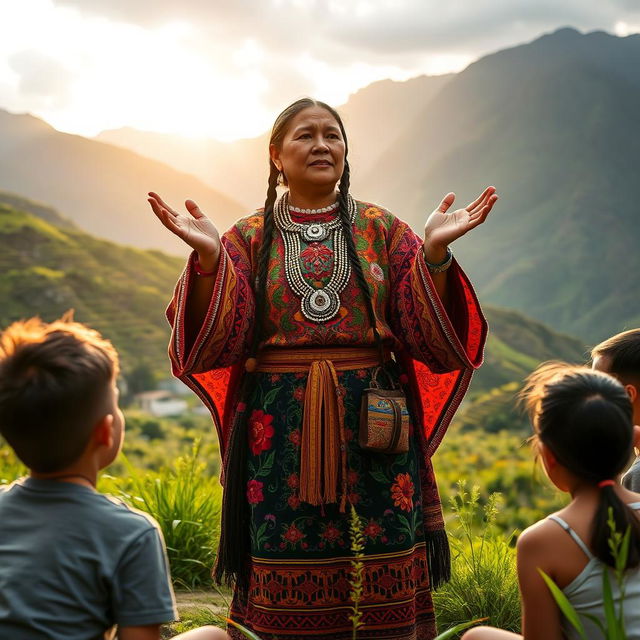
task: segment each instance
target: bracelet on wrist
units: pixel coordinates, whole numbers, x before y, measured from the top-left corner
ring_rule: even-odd
[[[210,271],[204,271],[200,265],[197,254],[194,254],[193,261],[193,267],[196,274],[201,277],[211,277],[216,275],[217,269]]]
[[[425,256],[425,262],[430,273],[433,274],[441,273],[445,271],[450,267],[452,263],[453,257],[452,253],[449,247],[447,247],[445,259],[439,263],[431,263],[427,261]]]

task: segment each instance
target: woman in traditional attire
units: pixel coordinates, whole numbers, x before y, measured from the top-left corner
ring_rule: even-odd
[[[491,186],[466,208],[449,212],[455,194],[448,194],[426,222],[424,242],[403,222],[379,206],[354,200],[350,194],[346,136],[340,116],[325,103],[303,98],[286,108],[275,121],[270,142],[270,173],[265,208],[238,221],[220,240],[214,224],[188,199],[186,215],[173,210],[154,192],[148,199],[160,222],[194,249],[167,311],[173,329],[170,351],[174,374],[190,386],[210,409],[220,438],[224,490],[221,539],[214,577],[235,584],[230,616],[265,639],[332,638],[338,640],[352,638],[349,509],[355,507],[365,541],[359,639],[427,640],[436,636],[431,590],[449,576],[449,553],[431,458],[467,388],[473,369],[481,363],[487,328],[472,287],[447,246],[484,221],[498,197]],[[409,450],[399,454],[365,451],[357,443],[361,397],[380,370],[381,363],[393,382],[402,386],[411,402]],[[278,199],[277,184],[288,187]]]

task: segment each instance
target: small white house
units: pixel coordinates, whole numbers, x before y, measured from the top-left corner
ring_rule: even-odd
[[[136,394],[135,399],[142,410],[156,417],[165,417],[181,415],[187,411],[188,406],[186,401],[176,397],[169,391],[158,390],[156,391],[149,391]]]

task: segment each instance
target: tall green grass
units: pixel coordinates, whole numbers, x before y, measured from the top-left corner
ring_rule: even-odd
[[[158,522],[164,535],[174,584],[178,587],[190,589],[212,589],[211,569],[215,560],[218,541],[221,503],[221,488],[217,480],[208,473],[206,464],[199,459],[199,446],[195,444],[190,454],[178,458],[170,465],[157,471],[139,470],[128,464],[128,475],[121,478],[103,475],[99,484],[100,490],[122,498],[125,502],[153,516]]]
[[[473,619],[488,618],[488,624],[516,632],[520,632],[520,602],[516,571],[516,561],[512,535],[506,536],[494,525],[501,506],[501,497],[498,493],[491,494],[485,504],[481,505],[479,488],[475,486],[467,493],[465,481],[459,481],[457,493],[450,500],[457,528],[449,527],[452,550],[452,579],[433,594],[439,630],[445,629]]]

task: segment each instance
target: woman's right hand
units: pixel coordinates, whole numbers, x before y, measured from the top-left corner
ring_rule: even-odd
[[[185,204],[188,214],[178,213],[166,204],[158,194],[150,191],[148,201],[154,213],[165,227],[181,239],[198,253],[198,261],[203,270],[207,271],[216,269],[220,253],[221,245],[219,233],[214,224],[200,210],[196,203],[191,200],[186,200]]]

